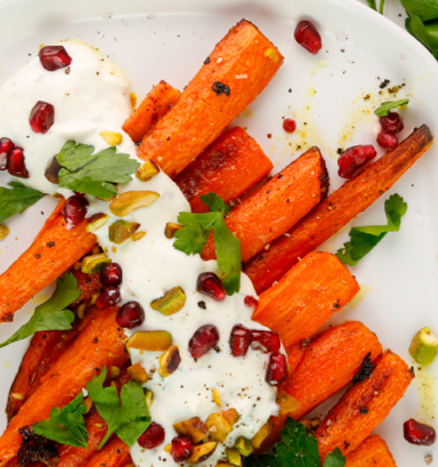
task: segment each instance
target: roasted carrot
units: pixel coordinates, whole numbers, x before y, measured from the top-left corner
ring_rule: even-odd
[[[86,465],[88,467],[100,467],[104,466],[109,467],[122,467],[126,465],[130,462],[132,462],[130,457],[129,450],[128,446],[122,441],[118,437],[114,437],[109,443],[105,445],[103,449],[94,453],[87,462]]]
[[[162,80],[148,93],[141,103],[124,123],[122,128],[131,138],[135,142],[139,141],[152,127],[157,121],[167,113],[179,97],[181,93],[166,82]]]
[[[260,295],[259,303],[253,315],[253,319],[267,326],[279,334],[287,351],[300,340],[309,338],[334,314],[349,302],[359,290],[358,283],[345,266],[332,253],[312,252],[307,255],[299,262],[277,283]]]
[[[39,387],[26,402],[11,422],[4,433],[0,438],[0,462],[1,466],[16,455],[21,443],[21,437],[18,432],[19,428],[49,417],[50,410],[54,406],[61,407],[71,401],[92,377],[99,373],[104,365],[122,367],[129,358],[124,346],[124,332],[117,324],[115,320],[117,308],[103,309],[96,309],[90,312],[90,322],[44,376]]]
[[[87,221],[82,222],[70,230],[66,230],[66,224],[62,212],[65,201],[61,201],[29,248],[0,276],[0,289],[2,293],[2,298],[0,302],[0,322],[3,321],[20,308],[38,292],[51,283],[90,250],[96,243],[96,236],[85,229]]]
[[[375,435],[367,438],[355,449],[348,454],[347,453],[345,467],[367,467],[371,466],[376,467],[396,467],[396,464],[390,451],[384,440],[379,435]]]
[[[333,449],[338,448],[345,454],[358,447],[363,440],[369,436],[372,431],[388,414],[393,407],[403,395],[412,380],[413,376],[406,363],[397,355],[387,350],[375,361],[375,369],[369,378],[357,383],[345,393],[341,400],[332,408],[315,432],[322,461]]]
[[[371,165],[355,178],[347,182],[322,202],[284,236],[272,244],[269,250],[255,257],[244,266],[244,270],[250,277],[256,289],[259,293],[281,278],[300,258],[317,247],[369,206],[395,183],[400,177],[431,145],[433,138],[428,127],[424,125],[415,131],[395,148],[387,153],[380,159]]]
[[[250,22],[242,20],[218,43],[199,71],[187,86],[178,100],[165,116],[160,119],[142,139],[138,152],[140,159],[153,159],[172,179],[179,173],[217,138],[236,116],[246,108],[267,85],[282,63],[283,57],[271,42]]]
[[[207,206],[200,200],[200,196],[209,192],[214,192],[223,198],[226,203],[235,200],[269,174],[273,167],[272,163],[254,139],[241,127],[235,127],[224,133],[216,140],[198,157],[176,177],[175,181],[190,203],[193,212],[208,212]]]
[[[303,154],[231,211],[226,218],[226,223],[229,229],[240,239],[243,263],[247,261],[271,242],[285,233],[325,197],[328,189],[328,176],[324,160],[319,150],[313,147]],[[215,254],[213,236],[211,235],[201,255],[204,260],[215,259]]]

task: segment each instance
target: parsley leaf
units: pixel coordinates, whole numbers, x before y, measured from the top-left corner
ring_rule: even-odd
[[[0,187],[0,223],[7,219],[15,214],[23,212],[28,207],[32,205],[46,195],[37,190],[27,187],[21,183],[13,181],[9,183],[10,189],[4,187]]]
[[[409,103],[409,99],[399,99],[401,100],[393,101],[388,101],[384,102],[374,111],[375,115],[379,116],[380,117],[387,116],[391,110],[392,110],[398,107],[405,106]]]
[[[407,12],[409,16],[419,16],[422,21],[428,21],[438,19],[438,5],[436,0],[401,0],[401,3]]]
[[[376,245],[381,241],[388,232],[396,232],[400,229],[401,219],[407,210],[407,205],[402,198],[397,194],[393,194],[385,203],[385,211],[387,219],[387,225],[366,226],[362,227],[355,227],[350,230],[350,241],[345,243],[343,247],[338,250],[336,254],[339,259],[345,264],[354,265],[362,258]]]
[[[116,388],[112,386],[103,387],[107,372],[106,366],[104,367],[99,376],[94,377],[86,386],[89,396],[93,401],[98,412],[108,425],[108,429],[104,438],[99,445],[99,450],[105,444],[111,433],[114,433],[131,448],[140,435],[144,432],[151,422],[145,396],[144,391],[140,384],[134,381],[130,381],[121,388],[120,400]]]
[[[128,154],[120,153],[116,154],[116,147],[110,147],[94,154],[93,155],[94,147],[82,144],[77,144],[73,141],[67,141],[57,156],[57,160],[62,167],[58,175],[60,187],[69,189],[104,199],[108,199],[117,194],[116,183],[129,183],[132,179],[131,175],[137,170],[140,165],[138,162],[130,158]]]
[[[67,405],[61,409],[55,407],[51,410],[49,419],[34,423],[32,426],[33,430],[37,435],[41,435],[47,438],[60,443],[78,447],[86,448],[88,444],[88,433],[83,416],[87,409],[83,402],[84,397],[81,391],[76,398]]]
[[[220,277],[228,294],[231,295],[240,290],[241,254],[240,241],[228,228],[224,220],[231,208],[217,195],[212,193],[201,196],[201,200],[209,207],[210,213],[195,213],[181,212],[178,217],[178,222],[184,227],[176,231],[174,235],[177,240],[173,244],[175,248],[189,255],[192,254],[201,253],[209,237],[211,231],[213,231],[214,242]]]
[[[405,25],[408,32],[421,42],[433,54],[436,59],[438,59],[438,20],[424,22],[419,16],[414,15],[406,19]]]

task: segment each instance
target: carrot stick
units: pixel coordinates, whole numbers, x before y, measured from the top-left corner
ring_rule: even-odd
[[[345,467],[367,467],[371,466],[376,467],[396,467],[396,464],[384,440],[379,435],[375,435],[367,438],[355,449],[348,454],[347,453]]]
[[[394,184],[397,179],[430,147],[433,138],[427,126],[423,125],[415,131],[395,148],[371,165],[355,178],[348,181],[315,208],[308,215],[289,231],[288,235],[281,238],[271,245],[269,250],[254,258],[245,265],[244,270],[250,277],[257,291],[260,292],[282,277],[298,259],[321,244],[370,205]]]
[[[129,453],[129,449],[127,445],[117,437],[114,437],[109,443],[105,445],[103,449],[94,453],[87,462],[86,467],[100,467],[104,466],[109,467],[123,467],[128,463],[132,462]]]
[[[124,123],[122,128],[131,138],[135,142],[139,141],[152,127],[157,121],[167,113],[179,97],[181,93],[166,82],[162,80],[148,93],[139,106]]]
[[[198,157],[174,179],[177,184],[189,201],[193,212],[208,212],[207,206],[200,200],[200,196],[209,192],[214,192],[223,198],[226,203],[236,199],[258,182],[268,175],[273,167],[272,163],[254,139],[248,135],[242,127],[235,127],[224,133],[216,140]]]
[[[100,309],[95,308],[91,313],[90,322],[43,377],[39,387],[26,402],[11,422],[4,433],[0,438],[0,466],[4,466],[7,461],[16,455],[21,443],[21,437],[18,432],[19,428],[47,418],[53,406],[62,407],[72,400],[91,378],[100,372],[104,365],[121,367],[125,364],[128,358],[124,345],[124,331],[119,327],[114,319],[118,308]]]
[[[370,378],[356,384],[344,394],[342,398],[328,414],[314,433],[318,441],[320,455],[322,460],[333,450],[338,447],[345,454],[356,448],[388,414],[393,407],[403,395],[411,381],[413,376],[406,363],[397,355],[387,350],[375,361],[375,368]]]
[[[229,228],[240,240],[242,253],[242,262],[247,261],[272,241],[285,233],[303,217],[326,196],[328,179],[325,163],[319,150],[314,147],[303,154],[231,211],[226,218],[226,223]],[[213,236],[211,235],[201,255],[204,260],[215,259],[215,254]]]
[[[227,125],[254,100],[269,82],[283,61],[283,57],[271,42],[250,22],[242,20],[218,43],[199,71],[187,86],[178,100],[166,115],[144,136],[138,149],[138,156],[143,159],[153,159],[172,179],[179,173],[224,131]]]
[[[261,294],[259,298],[259,303],[253,315],[253,319],[265,325],[279,334],[287,352],[300,340],[309,338],[334,314],[349,302],[359,290],[358,283],[345,266],[332,253],[312,252],[307,255],[299,262],[276,284]]]
[[[94,234],[87,232],[85,228],[87,221],[85,220],[70,230],[66,230],[66,224],[62,212],[65,201],[63,200],[59,204],[29,248],[0,276],[0,288],[2,295],[0,303],[0,322],[8,320],[13,313],[20,308],[38,292],[51,283],[90,250],[96,244],[96,238]]]

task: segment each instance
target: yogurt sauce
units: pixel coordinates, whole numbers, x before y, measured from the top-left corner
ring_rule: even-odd
[[[129,240],[120,245],[115,245],[108,239],[108,226],[118,219],[108,210],[108,203],[90,197],[89,214],[104,212],[110,216],[109,222],[95,232],[101,246],[111,259],[122,266],[124,276],[121,290],[123,301],[136,300],[142,304],[146,315],[145,323],[133,331],[142,329],[165,330],[171,333],[174,345],[178,346],[182,361],[174,373],[164,379],[158,373],[158,357],[162,353],[131,350],[132,363],[140,362],[151,378],[145,385],[153,394],[153,402],[150,409],[152,419],[164,427],[166,435],[164,443],[154,450],[144,450],[137,443],[130,452],[137,466],[168,465],[174,461],[164,448],[176,434],[172,424],[198,415],[204,422],[211,413],[232,408],[236,409],[240,417],[224,444],[231,447],[238,436],[252,438],[270,416],[279,412],[275,400],[276,390],[265,383],[265,372],[269,356],[250,349],[245,357],[234,358],[230,353],[229,338],[233,325],[240,323],[251,329],[267,329],[251,320],[252,309],[244,305],[244,296],[256,295],[250,280],[243,274],[240,292],[219,303],[195,290],[198,275],[205,271],[217,271],[216,261],[203,262],[199,256],[188,256],[172,247],[173,240],[165,238],[164,231],[167,222],[176,222],[179,211],[190,211],[189,204],[175,183],[162,172],[147,182],[142,182],[136,178],[128,184],[119,187],[119,191],[148,190],[157,192],[160,196],[151,207],[137,209],[123,218],[130,222],[137,222],[145,235],[138,241]],[[72,194],[67,190],[60,190],[43,176],[45,169],[67,140],[93,145],[97,151],[109,147],[100,134],[104,130],[123,133],[123,141],[117,148],[118,152],[124,152],[137,159],[135,145],[120,128],[131,111],[131,87],[125,75],[91,46],[77,41],[67,41],[62,43],[72,59],[70,67],[52,72],[44,70],[37,56],[25,66],[0,90],[0,136],[5,136],[24,149],[26,166],[31,176],[22,182],[47,193],[62,192],[66,197]],[[220,336],[219,351],[212,351],[195,361],[188,352],[188,342],[196,330],[204,324],[213,324],[218,328]],[[150,302],[175,286],[180,286],[187,296],[184,308],[172,316],[165,316],[149,306]],[[30,129],[28,118],[32,107],[39,99],[48,102],[55,107],[55,122],[46,134],[35,133]],[[224,454],[224,445],[218,444],[214,454],[200,465],[215,465]],[[211,396],[214,388],[220,396],[222,407],[218,407]]]

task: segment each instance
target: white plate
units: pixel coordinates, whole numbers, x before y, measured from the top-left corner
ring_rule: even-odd
[[[303,148],[318,144],[326,157],[334,189],[342,182],[336,174],[336,149],[354,144],[373,143],[378,126],[372,111],[380,102],[389,99],[387,89],[396,85],[403,85],[396,97],[410,97],[411,103],[403,113],[406,125],[405,136],[415,126],[426,122],[438,136],[438,96],[436,89],[438,66],[426,50],[400,28],[367,8],[351,0],[254,0],[250,1],[220,0],[201,1],[153,0],[98,1],[80,0],[66,3],[53,0],[5,0],[0,3],[0,84],[13,74],[16,69],[36,53],[40,44],[48,44],[66,38],[77,38],[93,44],[125,70],[140,98],[162,78],[181,89],[196,72],[217,41],[242,17],[253,21],[279,48],[285,57],[285,63],[261,97],[238,120],[256,139],[279,168],[294,159],[298,144]],[[364,259],[351,270],[362,286],[359,300],[340,313],[336,320],[360,319],[376,332],[385,348],[390,348],[411,363],[407,350],[413,334],[422,326],[429,325],[438,333],[437,292],[438,215],[436,175],[438,171],[437,149],[433,147],[396,185],[391,192],[398,192],[409,204],[400,233],[389,235]],[[426,454],[433,453],[437,466],[438,449],[414,447],[405,442],[402,435],[402,423],[411,416],[430,423],[435,412],[437,367],[436,363],[426,372],[430,378],[418,380],[430,384],[428,400],[418,388],[421,384],[413,383],[404,398],[378,430],[388,443],[399,467],[421,466]],[[5,270],[31,240],[54,205],[53,200],[43,200],[24,215],[10,221],[11,233],[0,245],[0,271]],[[321,30],[324,46],[316,58],[296,44],[293,38],[295,23],[302,18],[311,18]],[[0,351],[0,406],[5,406],[8,389],[25,346],[18,343]],[[389,194],[357,218],[356,224],[384,223],[383,203]],[[17,315],[14,324],[1,324],[0,341],[5,340],[29,315],[34,303]],[[298,131],[289,137],[282,129],[283,116],[297,119]],[[333,253],[345,241],[347,228],[343,232],[324,246]],[[379,96],[379,84],[386,78],[391,84]],[[5,417],[0,416],[0,433],[5,427]]]

